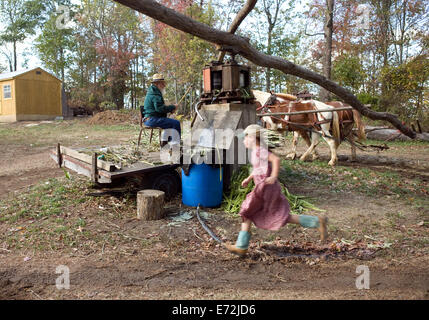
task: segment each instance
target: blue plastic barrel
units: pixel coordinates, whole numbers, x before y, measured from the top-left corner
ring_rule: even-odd
[[[201,207],[212,208],[218,207],[221,205],[223,197],[223,168],[214,168],[205,164],[198,165],[192,164],[188,176],[186,176],[182,169],[182,203],[191,207],[203,206]]]

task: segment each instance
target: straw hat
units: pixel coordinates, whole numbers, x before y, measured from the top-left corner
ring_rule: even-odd
[[[163,82],[163,81],[165,82],[164,76],[161,74],[155,74],[154,76],[153,74],[152,83],[159,82]]]
[[[259,125],[255,124],[251,125],[249,125],[244,131],[244,132],[238,135],[239,138],[243,138],[249,134],[257,136],[262,137],[263,135],[266,131],[264,128]]]

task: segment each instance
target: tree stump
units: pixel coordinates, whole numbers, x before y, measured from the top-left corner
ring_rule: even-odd
[[[155,190],[144,190],[137,193],[137,219],[141,220],[146,221],[160,220],[164,218],[164,205],[165,193],[161,191]]]

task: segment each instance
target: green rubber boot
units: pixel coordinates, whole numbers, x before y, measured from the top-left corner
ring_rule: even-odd
[[[323,215],[323,216],[319,217],[313,216],[300,215],[299,217],[299,221],[301,226],[307,228],[318,228],[320,235],[321,242],[324,243],[327,239],[327,225],[328,221],[327,217]]]
[[[238,236],[237,241],[235,245],[229,244],[225,244],[226,249],[233,253],[243,257],[247,254],[249,244],[251,236],[249,232],[245,231],[241,231]]]

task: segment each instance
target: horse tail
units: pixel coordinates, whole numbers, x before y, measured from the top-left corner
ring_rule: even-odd
[[[367,137],[365,131],[365,126],[362,120],[362,118],[360,114],[357,110],[353,109],[353,115],[354,123],[355,123],[358,130],[358,137],[359,141],[367,140],[366,139]]]
[[[333,138],[334,138],[337,149],[341,142],[341,135],[340,128],[339,117],[338,112],[333,112],[332,129]]]

